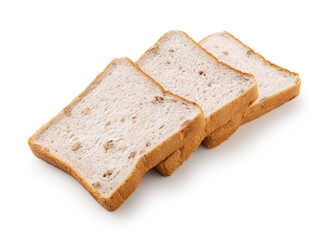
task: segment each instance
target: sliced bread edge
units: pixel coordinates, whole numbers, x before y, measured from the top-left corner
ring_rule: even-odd
[[[253,54],[258,56],[262,61],[262,62],[267,63],[274,68],[280,71],[286,72],[292,74],[296,76],[298,80],[295,84],[285,89],[284,90],[259,101],[249,106],[242,115],[240,120],[240,124],[244,124],[253,120],[265,114],[289,101],[293,99],[299,95],[300,91],[301,84],[301,80],[298,73],[289,71],[289,70],[279,66],[267,60],[260,54],[256,52],[237,38],[228,32],[224,31],[224,33],[228,35],[250,51]],[[220,141],[225,138],[226,131],[223,129],[217,129],[213,134],[207,137],[204,144],[210,148],[219,145]],[[214,33],[206,37],[199,42],[199,44],[210,37],[218,33]],[[239,121],[237,118],[232,121]]]
[[[202,50],[206,54],[213,58],[218,63],[225,66],[229,69],[244,75],[251,76],[253,83],[251,87],[249,88],[238,97],[226,104],[206,118],[205,134],[202,139],[196,139],[189,137],[189,141],[197,141],[202,142],[203,145],[209,148],[217,146],[224,141],[236,131],[240,124],[235,123],[233,130],[229,127],[227,127],[228,122],[232,120],[236,116],[245,111],[251,104],[255,102],[258,97],[258,92],[256,80],[252,74],[242,72],[229,66],[229,65],[219,61],[216,57],[207,51],[198,43],[191,38],[183,31],[178,31],[185,35],[191,42]],[[181,147],[179,153],[178,151],[156,166],[156,169],[164,176],[169,176],[190,157],[192,152],[196,151],[197,147],[192,148],[190,144],[187,144],[188,147]],[[210,135],[219,129],[225,134],[225,138],[217,138],[214,145],[206,138],[210,139]],[[136,62],[136,64],[150,51],[158,46],[159,42],[167,35],[175,29],[166,33],[139,58]],[[226,124],[226,129],[222,127]]]
[[[194,135],[203,135],[205,121],[203,113],[201,109],[197,104],[164,90],[162,86],[142,71],[128,58],[121,58],[126,60],[139,72],[147,77],[151,81],[156,84],[162,93],[170,95],[183,101],[186,103],[195,105],[199,113],[192,119],[183,126],[173,135],[166,139],[153,149],[146,154],[140,157],[131,173],[124,180],[109,197],[101,197],[96,190],[89,185],[71,166],[55,156],[51,154],[41,146],[34,143],[34,137],[50,124],[71,105],[82,96],[86,94],[89,89],[108,68],[111,64],[120,59],[115,59],[95,78],[96,79],[66,107],[61,111],[47,123],[42,126],[38,131],[29,138],[28,144],[35,156],[45,161],[69,174],[79,182],[103,207],[109,211],[113,211],[120,207],[125,200],[132,194],[140,182],[143,175],[150,169],[155,166],[176,151],[182,146],[193,143],[185,141],[185,137],[186,133],[190,133]]]

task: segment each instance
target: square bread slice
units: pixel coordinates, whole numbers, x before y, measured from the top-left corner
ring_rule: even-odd
[[[233,133],[229,127],[229,123],[234,117],[242,112],[257,99],[257,85],[252,75],[243,73],[228,66],[220,62],[186,34],[180,31],[170,31],[160,38],[157,43],[144,53],[144,54],[136,63],[141,69],[162,85],[165,89],[189,100],[199,104],[203,110],[206,121],[205,133],[203,138],[208,136],[219,129],[225,132],[227,137]],[[168,159],[157,166],[158,171],[165,176],[171,175],[190,155],[197,148],[190,148],[185,146],[181,148]]]
[[[193,142],[187,143],[187,134],[200,139],[205,125],[205,120],[200,107],[196,104],[165,91],[161,86],[144,73],[127,58],[114,59],[81,94],[30,138],[28,142],[33,154],[73,176],[102,206],[111,211],[116,210],[131,194],[136,188],[145,172],[159,163],[182,147]]]
[[[220,61],[224,62],[232,67],[244,72],[254,75],[258,85],[258,91],[259,97],[243,114],[238,116],[232,120],[231,125],[236,125],[243,124],[257,118],[266,113],[278,107],[288,101],[294,98],[299,94],[300,90],[301,81],[298,74],[273,64],[244,44],[239,40],[227,32],[220,32],[209,36],[200,41],[201,46],[216,57]],[[220,143],[220,138],[224,138],[225,134],[223,130],[219,130],[206,139],[206,145],[214,146]]]

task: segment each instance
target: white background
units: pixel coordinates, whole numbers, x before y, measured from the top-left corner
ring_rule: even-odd
[[[0,110],[1,114],[0,135],[1,156],[0,239],[7,239],[219,239],[334,239],[334,215],[333,98],[334,15],[331,1],[212,1],[104,1],[0,1]],[[301,94],[294,100],[256,120],[241,127],[230,139],[211,151],[201,146],[172,177],[163,178],[154,170],[147,173],[137,189],[116,212],[107,212],[71,177],[34,156],[28,148],[27,141],[32,134],[80,93],[113,58],[127,56],[134,61],[163,34],[172,29],[183,30],[197,41],[214,32],[227,30],[274,63],[299,73],[302,80]]]

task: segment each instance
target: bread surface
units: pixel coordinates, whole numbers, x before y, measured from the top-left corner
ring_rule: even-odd
[[[257,86],[253,76],[234,69],[227,65],[220,62],[182,31],[170,31],[160,38],[157,43],[144,53],[144,54],[136,63],[141,69],[157,81],[166,89],[200,105],[204,113],[206,120],[205,132],[202,139],[197,139],[199,144],[206,137],[218,129],[225,125],[236,115],[243,111],[253,102],[257,99]],[[190,149],[188,144],[188,147],[182,147],[178,158],[173,155],[163,163],[157,166],[158,171],[164,175],[171,175],[190,155],[197,147]]]
[[[166,91],[156,82],[144,73],[127,58],[113,60],[101,74],[76,98],[55,117],[46,124],[31,137],[28,142],[31,149],[36,156],[59,168],[68,173],[78,180],[100,204],[108,210],[112,211],[118,208],[131,194],[136,188],[145,172],[159,163],[182,147],[187,148],[187,144],[193,144],[186,139],[188,135],[199,138],[203,133],[205,122],[203,113],[198,105]]]
[[[298,74],[278,66],[265,59],[265,58],[243,43],[228,32],[221,32],[210,35],[199,42],[202,46],[219,60],[241,71],[253,74],[258,84],[258,91],[259,97],[243,114],[240,120],[242,124],[249,122],[278,107],[299,95],[301,82]],[[218,129],[217,131],[206,139],[206,145],[210,147],[217,146],[226,133],[224,129]]]

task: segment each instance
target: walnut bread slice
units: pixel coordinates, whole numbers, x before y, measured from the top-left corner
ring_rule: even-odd
[[[180,31],[170,31],[160,38],[157,43],[148,50],[144,54],[136,63],[141,69],[157,81],[166,89],[182,97],[199,104],[203,110],[206,121],[205,132],[202,140],[214,132],[218,129],[225,130],[224,126],[234,117],[247,109],[247,107],[257,99],[257,85],[252,75],[244,73],[234,69],[227,65],[220,62],[186,34]],[[164,162],[157,166],[157,170],[164,175],[171,175],[189,156],[195,149],[190,149],[188,144],[188,146],[183,147]],[[234,132],[228,129],[226,133],[227,137]],[[204,140],[204,145],[208,146]]]
[[[176,152],[181,148],[190,144],[192,148],[197,148],[196,143],[188,141],[187,134],[200,138],[203,133],[205,122],[203,113],[198,105],[166,91],[157,83],[143,72],[127,58],[114,59],[84,91],[56,116],[35,133],[28,142],[33,153],[38,157],[70,174],[105,208],[110,211],[116,210],[131,194],[136,188],[145,172]]]
[[[200,41],[201,46],[203,47],[212,54],[219,60],[241,71],[249,73],[254,75],[258,85],[259,98],[246,110],[241,118],[241,125],[255,119],[270,111],[291,100],[299,95],[301,82],[298,74],[278,66],[265,59],[265,58],[244,44],[228,32],[220,32],[209,36]],[[214,135],[206,139],[206,144],[213,147],[221,141],[216,139],[222,138],[225,133],[223,130],[217,130]]]

